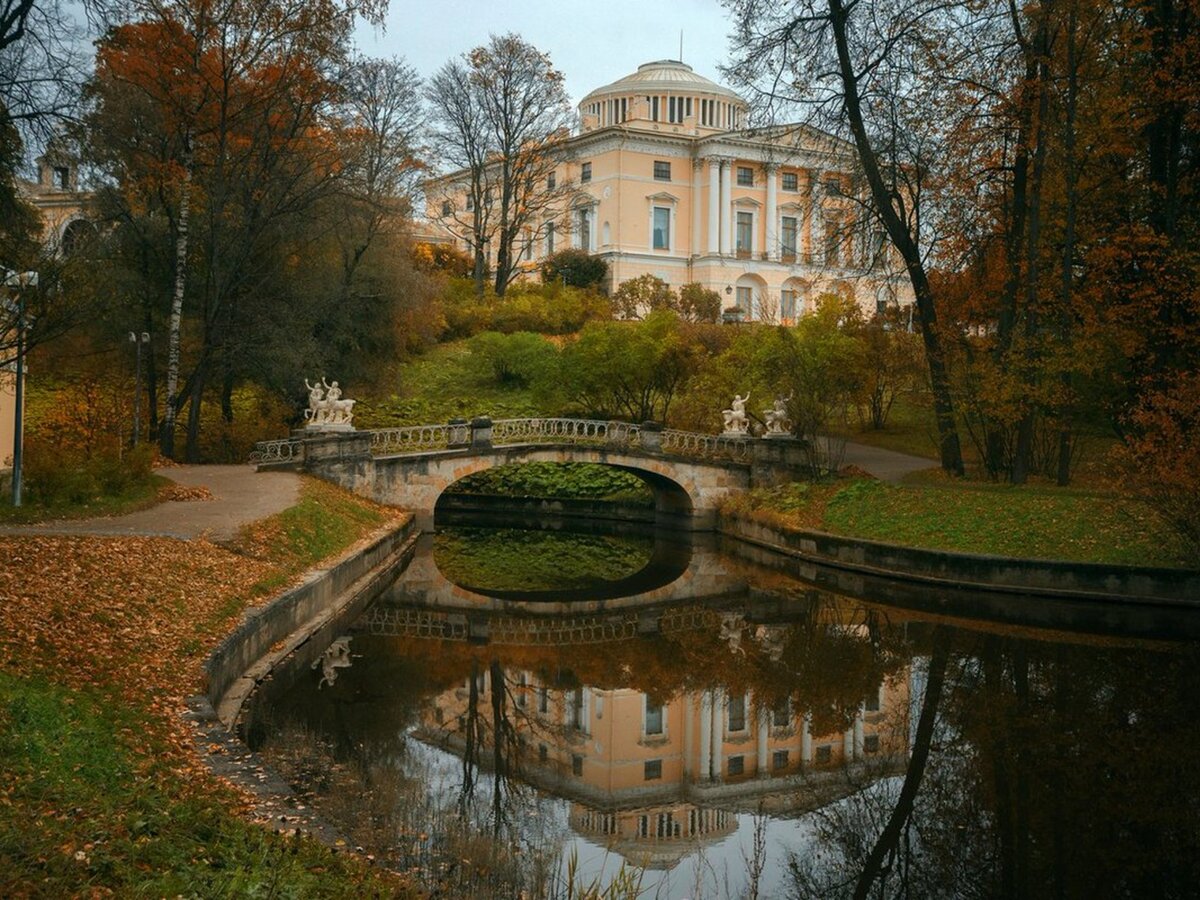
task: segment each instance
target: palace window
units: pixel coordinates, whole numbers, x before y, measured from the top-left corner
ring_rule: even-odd
[[[579,240],[578,247],[583,250],[591,252],[591,217],[590,210],[586,209],[578,210],[578,232]]]
[[[740,186],[754,186],[754,173],[753,168],[740,166],[737,169],[737,184]]]
[[[795,257],[797,252],[798,221],[796,217],[790,216],[783,216],[781,222],[782,226],[781,231],[781,251],[784,257]]]
[[[798,177],[796,172],[784,172],[782,175],[782,186],[783,190],[793,192],[798,191]]]
[[[789,726],[791,722],[790,700],[785,698],[773,708],[771,712],[772,720],[772,726],[776,728],[785,728]]]
[[[539,762],[546,763],[548,759],[548,748],[546,744],[539,744],[538,752]]]
[[[685,117],[685,98],[679,97],[668,97],[668,122],[678,124],[683,122]]]
[[[865,712],[878,712],[881,707],[881,698],[882,686],[868,697],[864,705]],[[886,300],[880,302],[886,309]]]
[[[660,161],[656,160],[653,164],[653,176],[656,180],[671,181],[671,165],[669,161]]]
[[[840,233],[840,224],[836,218],[827,218],[825,225],[825,254],[824,258],[827,265],[834,266],[840,265],[840,248],[841,244]]]
[[[475,207],[475,204],[473,196],[469,195],[466,197],[465,206],[467,211],[473,211]]]
[[[789,751],[785,750],[778,750],[773,752],[773,769],[778,770],[787,768],[789,761]]]
[[[727,774],[731,776],[740,775],[744,773],[744,756],[733,756],[728,759],[727,770]]]
[[[827,763],[831,762],[832,756],[832,745],[822,745],[816,748],[816,763]]]
[[[518,691],[516,695],[516,704],[518,708],[526,708],[527,700],[528,677],[526,673],[522,672],[519,677],[518,684]]]
[[[567,726],[580,731],[587,731],[587,724],[585,716],[584,695],[583,689],[580,688],[570,692],[567,696],[568,705],[567,710],[568,717]]]
[[[644,781],[659,780],[662,778],[662,759],[646,760],[644,766]]]
[[[552,172],[547,176],[546,184],[546,188],[551,191],[556,188],[556,173]]]
[[[572,755],[572,771],[574,776],[582,776],[583,772],[583,757],[579,755]]]
[[[670,250],[670,225],[671,209],[663,207],[653,207],[653,249]]]
[[[548,713],[549,709],[549,698],[547,689],[544,687],[538,687],[538,713]]]
[[[649,736],[663,735],[663,707],[659,704],[652,704],[647,698],[645,708],[645,716],[644,733]]]
[[[746,730],[746,704],[744,695],[738,695],[736,696],[731,696],[728,701],[728,732],[740,732]]]
[[[738,286],[736,290],[737,305],[747,317],[752,316],[752,289],[749,287]]]
[[[547,255],[553,254],[555,250],[555,222],[549,222],[546,226],[546,239]]]
[[[739,254],[749,254],[753,248],[752,236],[753,232],[753,213],[738,211],[736,218],[736,249]]]
[[[785,289],[781,291],[781,317],[785,320],[792,320],[796,318],[796,294],[794,290]]]
[[[450,200],[443,200],[441,207],[441,214],[443,217],[447,217],[451,215],[452,207]]]
[[[880,741],[879,736],[875,734],[865,736],[863,746],[864,753],[876,753],[879,751]]]
[[[55,186],[59,189],[64,191],[70,189],[70,172],[68,167],[55,167],[53,168]]]
[[[586,183],[591,181],[592,175],[592,166],[591,162],[585,162],[581,164],[581,170],[580,179],[581,183]]]
[[[651,97],[647,96],[647,101],[650,107],[652,121],[659,121],[659,104],[660,98],[656,96]]]
[[[700,99],[700,110],[701,126],[715,127],[716,121],[715,101],[708,99]]]

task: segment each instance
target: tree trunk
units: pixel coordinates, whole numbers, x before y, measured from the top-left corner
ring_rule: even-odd
[[[208,364],[207,359],[202,357],[192,380],[187,425],[185,458],[188,463],[194,464],[200,462],[199,437],[201,419],[203,394],[206,385]]]
[[[927,683],[913,743],[913,748],[897,802],[875,843],[868,854],[854,891],[855,900],[865,900],[872,886],[880,875],[886,858],[895,853],[906,825],[911,817],[916,799],[931,750],[932,740],[942,693],[949,654],[949,637],[940,627],[934,634]]]
[[[190,134],[184,134],[184,175],[175,245],[175,269],[174,288],[168,330],[168,350],[166,400],[160,445],[163,455],[173,458],[175,453],[175,425],[178,408],[178,386],[180,367],[182,310],[186,284],[190,214],[190,191],[194,165]]]
[[[870,187],[874,204],[892,242],[904,261],[914,292],[930,376],[939,438],[940,459],[943,470],[956,475],[963,475],[965,471],[942,341],[938,328],[936,305],[916,240],[896,209],[880,170],[878,158],[868,136],[862,113],[857,76],[850,55],[847,36],[847,16],[841,0],[828,0],[831,24],[835,40],[843,91],[843,100],[860,162]]]

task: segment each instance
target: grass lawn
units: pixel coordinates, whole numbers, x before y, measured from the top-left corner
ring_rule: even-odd
[[[833,484],[812,486],[800,484],[755,491],[733,502],[732,508],[767,517],[781,524],[909,546],[1006,556],[1115,564],[1176,566],[1195,565],[1179,541],[1151,508],[1137,500],[1114,493],[1031,485],[1019,487],[968,482],[895,486],[872,480],[859,479]]]
[[[305,481],[299,506],[249,527],[233,545],[143,537],[22,536],[0,538],[6,562],[0,574],[0,750],[0,896],[144,895],[149,896],[409,896],[408,883],[304,839],[289,839],[258,828],[240,816],[246,802],[236,791],[213,778],[196,758],[181,714],[186,697],[201,690],[201,662],[211,647],[235,625],[243,608],[261,599],[267,585],[281,585],[321,558],[345,549],[395,514],[323,484]]]
[[[499,385],[481,376],[471,363],[468,343],[464,340],[439,345],[405,363],[399,368],[394,392],[386,396],[363,397],[355,406],[355,425],[360,428],[381,428],[420,424],[443,423],[452,418],[469,418],[486,415],[496,419],[545,415],[528,388]]]
[[[81,503],[59,503],[44,505],[26,500],[21,507],[11,506],[11,489],[7,484],[3,495],[0,499],[0,524],[22,524],[52,520],[85,518],[120,515],[155,505],[160,490],[173,482],[159,475],[152,475],[144,482],[132,485],[121,493],[100,495]]]

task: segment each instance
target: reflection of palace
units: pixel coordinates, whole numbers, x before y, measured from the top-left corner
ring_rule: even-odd
[[[905,671],[884,682],[875,694],[865,699],[845,731],[815,733],[810,717],[792,709],[789,701],[768,709],[756,703],[753,694],[730,694],[720,688],[686,693],[662,703],[637,690],[579,688],[562,690],[542,685],[529,671],[506,674],[521,755],[518,766],[521,779],[572,801],[571,825],[579,834],[606,845],[639,864],[668,868],[690,851],[696,843],[718,839],[736,830],[736,811],[800,814],[852,792],[855,782],[845,777],[847,768],[887,770],[887,763],[901,758],[907,749],[906,717],[909,693]],[[470,680],[433,699],[418,737],[461,753],[470,705]],[[491,735],[491,676],[486,670],[476,676],[477,709],[485,734]]]

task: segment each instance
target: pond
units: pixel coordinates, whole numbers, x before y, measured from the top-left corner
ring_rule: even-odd
[[[946,594],[795,565],[746,545],[627,529],[509,521],[440,525],[397,581],[316,660],[283,667],[255,696],[243,721],[245,737],[321,816],[381,862],[409,872],[435,896],[569,896],[568,888],[606,890],[606,896],[658,898],[900,896],[1187,897],[1200,892],[1200,679],[1194,616],[1125,613],[1080,601],[1047,615],[1048,600]]]

